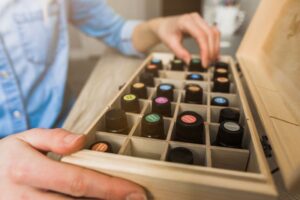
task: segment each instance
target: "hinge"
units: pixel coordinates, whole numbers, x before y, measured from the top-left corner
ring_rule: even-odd
[[[265,135],[261,137],[261,144],[262,144],[265,156],[268,158],[272,157],[272,148],[270,144],[267,136]]]

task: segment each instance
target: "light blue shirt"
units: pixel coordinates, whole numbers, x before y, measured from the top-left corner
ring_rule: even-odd
[[[127,55],[138,55],[132,44],[131,38],[134,27],[140,22],[136,21],[126,21],[118,15],[108,6],[104,0],[47,0],[51,3],[45,7],[46,0],[1,0],[0,5],[0,137],[4,137],[10,134],[21,132],[35,127],[46,128],[52,128],[57,119],[62,108],[68,65],[69,44],[68,27],[68,23],[70,23],[88,35],[94,37],[98,38]]]

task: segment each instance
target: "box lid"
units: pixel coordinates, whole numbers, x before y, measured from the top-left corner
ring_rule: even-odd
[[[287,189],[291,191],[300,191],[300,90],[300,0],[262,0],[254,17],[248,29],[237,53],[237,58],[241,66],[251,96],[259,113],[259,117],[269,138],[284,180]]]

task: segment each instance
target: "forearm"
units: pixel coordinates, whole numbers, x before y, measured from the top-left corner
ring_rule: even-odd
[[[156,45],[161,42],[156,32],[158,29],[162,18],[157,18],[142,23],[135,27],[135,28],[133,32],[132,39],[133,45],[137,51],[145,53],[146,52]]]

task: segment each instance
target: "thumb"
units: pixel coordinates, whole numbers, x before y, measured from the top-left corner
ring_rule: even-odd
[[[49,152],[50,151],[59,154],[64,155],[69,154],[75,152],[79,150],[84,146],[86,138],[84,135],[79,135],[73,134],[65,130],[61,129],[33,129],[16,135],[16,138],[21,140],[26,143],[27,143],[38,150]]]

